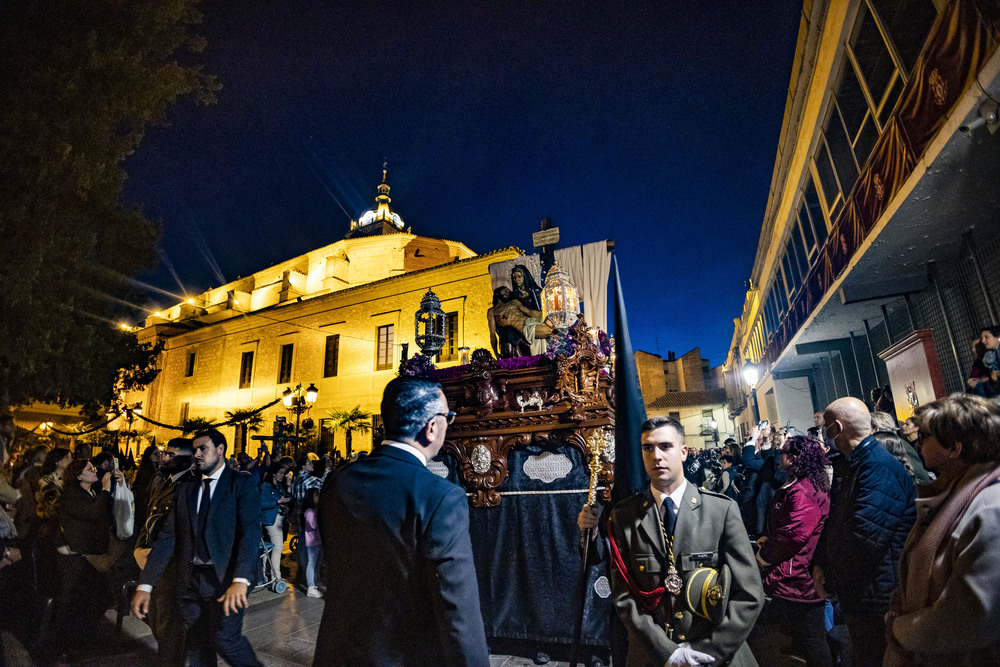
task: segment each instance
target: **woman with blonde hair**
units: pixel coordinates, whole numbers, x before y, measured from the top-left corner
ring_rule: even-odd
[[[893,593],[886,619],[887,650],[884,664],[892,667],[906,665],[973,665],[1000,664],[1000,637],[995,629],[1000,625],[1000,483],[1000,406],[976,395],[957,393],[916,409],[926,467],[939,475],[933,483],[918,488],[917,520],[906,542],[900,562],[900,587]]]

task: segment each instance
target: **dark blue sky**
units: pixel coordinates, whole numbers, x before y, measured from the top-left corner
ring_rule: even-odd
[[[561,246],[615,238],[634,348],[665,355],[699,346],[715,365],[723,362],[741,308],[766,203],[798,29],[801,2],[497,3],[361,3],[285,0],[210,3],[199,31],[209,40],[203,63],[224,85],[214,106],[202,107],[185,98],[169,110],[168,126],[152,128],[127,165],[126,199],[163,224],[163,262],[142,279],[173,293],[197,293],[342,238],[351,219],[373,205],[383,159],[388,159],[392,204],[415,233],[462,241],[478,253],[513,245],[529,250],[541,218],[550,217],[561,228]],[[153,307],[174,301],[164,296]]]

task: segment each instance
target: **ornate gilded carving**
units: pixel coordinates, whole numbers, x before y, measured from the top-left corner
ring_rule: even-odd
[[[497,507],[501,501],[499,488],[508,477],[508,458],[512,450],[535,442],[553,451],[563,446],[580,450],[588,468],[593,457],[588,453],[587,441],[602,429],[613,428],[613,382],[601,370],[606,359],[599,358],[581,317],[577,326],[580,343],[572,356],[556,358],[555,364],[509,370],[500,368],[487,350],[476,350],[465,375],[443,380],[446,395],[459,416],[449,428],[448,437],[442,451],[454,458],[461,483],[470,493],[472,505],[476,507]],[[602,499],[608,499],[613,481],[613,448],[605,447],[599,455],[598,480],[604,484],[599,492]]]
[[[489,437],[483,436],[462,440],[446,440],[443,451],[452,455],[458,463],[458,471],[463,484],[471,494],[473,507],[497,507],[500,502],[500,495],[497,489],[508,477],[508,454],[514,447],[527,445],[532,438],[525,433],[506,437]]]

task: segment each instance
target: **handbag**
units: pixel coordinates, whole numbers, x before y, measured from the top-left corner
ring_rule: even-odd
[[[114,519],[116,529],[115,534],[119,539],[124,540],[132,536],[134,529],[134,496],[132,492],[126,484],[118,484],[115,489],[112,501],[112,515]]]
[[[117,538],[113,531],[109,537],[109,547],[107,552],[103,554],[84,554],[84,556],[90,564],[95,569],[100,572],[108,572],[125,552],[125,545],[123,541]]]

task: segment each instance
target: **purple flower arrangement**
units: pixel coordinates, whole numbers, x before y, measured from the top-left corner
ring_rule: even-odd
[[[399,374],[406,376],[424,378],[429,378],[435,375],[436,367],[430,357],[417,353],[408,359],[403,363]]]
[[[576,348],[577,344],[571,330],[557,330],[548,340],[546,351],[544,356],[553,361],[558,356],[571,356]]]
[[[544,355],[536,355],[532,356],[520,357],[497,360],[497,364],[500,369],[510,371],[527,368],[531,368],[544,365],[549,362],[549,358]],[[469,364],[445,368],[435,369],[427,376],[438,381],[442,381],[459,377],[469,372]]]

